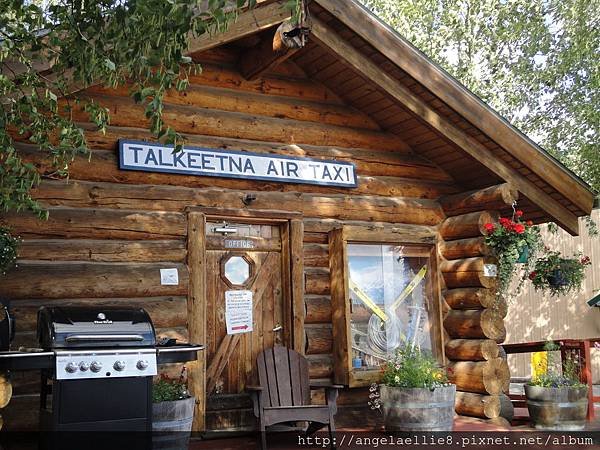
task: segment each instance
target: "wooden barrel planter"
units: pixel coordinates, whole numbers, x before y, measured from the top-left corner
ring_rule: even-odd
[[[532,423],[536,429],[547,430],[563,430],[567,431],[580,430],[584,428],[586,421],[586,415],[588,407],[588,388],[584,386],[576,387],[567,386],[555,388],[525,385],[525,392],[527,400],[527,406]]]
[[[187,450],[188,448],[194,413],[195,400],[194,396],[186,399],[171,401],[166,401],[153,404],[153,419],[152,423],[153,433],[153,449],[170,450]]]
[[[380,385],[380,397],[383,410],[385,427],[386,431],[416,432],[439,431],[452,431],[453,426],[456,386],[452,385],[431,390],[426,388],[403,388]]]

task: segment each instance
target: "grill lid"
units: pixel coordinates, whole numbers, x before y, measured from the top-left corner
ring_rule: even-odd
[[[156,342],[154,328],[146,311],[141,308],[49,307],[42,307],[38,312],[37,334],[40,345],[43,349],[74,348],[144,347],[154,346]]]

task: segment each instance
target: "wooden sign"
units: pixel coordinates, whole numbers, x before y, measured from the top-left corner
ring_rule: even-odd
[[[126,140],[119,140],[119,160],[121,169],[154,172],[174,173],[178,174],[261,180],[289,183],[296,183],[326,185],[351,188],[357,186],[355,167],[353,163],[288,156],[255,153],[249,152],[184,146],[183,150],[175,153],[172,146],[155,143]]]

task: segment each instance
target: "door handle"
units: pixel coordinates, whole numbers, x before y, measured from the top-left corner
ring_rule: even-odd
[[[274,332],[278,332],[282,330],[284,328],[280,325],[278,324],[271,330]]]

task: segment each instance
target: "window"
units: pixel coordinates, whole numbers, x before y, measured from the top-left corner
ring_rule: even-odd
[[[433,245],[420,245],[408,242],[364,242],[368,234],[360,233],[359,240],[353,240],[352,228],[334,231],[330,236],[330,252],[331,264],[333,320],[336,353],[334,357],[336,382],[356,386],[367,385],[378,380],[380,373],[380,365],[402,345],[416,345],[432,351],[436,356],[440,356],[441,344],[439,306],[439,293]],[[373,239],[382,240],[381,233],[373,233]]]
[[[221,278],[231,287],[243,287],[247,286],[254,275],[254,262],[247,254],[235,255],[229,253],[224,256],[221,261]]]

